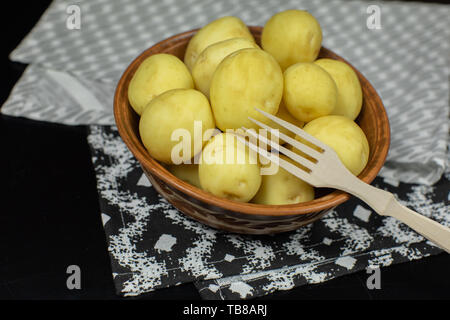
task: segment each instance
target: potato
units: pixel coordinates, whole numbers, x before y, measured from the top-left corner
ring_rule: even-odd
[[[279,109],[276,115],[277,117],[290,123],[300,128],[304,127],[304,122],[298,120],[291,115],[287,109],[283,101],[279,104]],[[294,139],[295,135],[296,134],[278,124],[270,120],[269,124],[268,124],[271,128],[278,129],[282,133]]]
[[[254,42],[254,39],[247,27],[238,17],[226,16],[213,21],[202,28],[192,37],[185,52],[184,61],[189,70],[192,70],[195,62],[202,51],[210,45],[214,43],[233,38],[246,38]]]
[[[279,166],[277,173],[272,175],[263,175],[261,186],[258,192],[251,202],[259,204],[270,205],[282,205],[299,203],[314,200],[314,188],[302,180],[280,167]],[[294,164],[294,163],[284,155],[280,155],[281,158]]]
[[[221,61],[230,54],[238,50],[246,48],[259,48],[257,44],[251,40],[244,38],[234,38],[218,42],[211,45],[201,52],[192,69],[192,74],[196,88],[206,95],[209,98],[210,83],[214,72]]]
[[[199,178],[202,189],[211,193],[217,196],[240,202],[247,202],[255,196],[261,184],[260,168],[256,156],[248,150],[244,144],[236,139],[235,135],[230,133],[222,133],[213,137],[203,149],[201,161],[199,165]]]
[[[355,175],[357,175],[362,172],[368,162],[369,154],[369,145],[366,136],[360,127],[353,121],[344,116],[334,115],[330,115],[315,119],[304,126],[303,130],[321,141],[330,147],[335,151],[346,168]],[[296,139],[301,140],[297,136]]]
[[[283,76],[279,65],[271,55],[259,49],[252,49],[241,49],[227,56],[219,65],[214,73],[211,83],[210,94],[211,105],[214,115],[217,127],[223,131],[227,129],[235,129],[243,127],[258,129],[258,126],[249,120],[249,116],[266,123],[270,121],[254,109],[255,107],[263,110],[271,114],[276,114],[282,97],[283,87]]]
[[[316,19],[311,14],[306,11],[298,10],[288,10],[276,14],[269,19],[263,29],[261,40],[262,48],[266,51],[273,55],[280,65],[283,70],[296,63],[301,62],[313,62],[317,57],[321,47],[322,37],[322,33],[320,25]]]
[[[198,170],[198,165],[196,164],[181,164],[177,165],[172,165],[168,166],[168,170],[175,176],[180,179],[198,188],[201,188],[199,179]]]
[[[279,109],[276,115],[277,117],[282,119],[300,128],[304,127],[304,122],[298,120],[291,115],[287,110],[283,102],[280,102]],[[270,127],[279,130],[279,133],[282,133],[292,138],[295,138],[295,133],[294,133],[271,120],[269,120],[268,125]],[[287,142],[280,137],[276,138],[274,137],[272,138],[270,132],[266,132],[265,136],[263,131],[257,131],[264,136],[269,140],[269,139],[273,139],[273,142],[282,145]],[[266,150],[271,150],[272,148],[270,144],[266,144],[262,141],[257,142],[260,147]]]
[[[363,99],[361,86],[358,77],[352,68],[345,63],[337,60],[327,59],[323,58],[315,61],[314,63],[326,70],[331,76],[335,82],[338,90],[337,102],[335,107],[331,114],[342,115],[347,117],[352,120],[356,119],[362,107],[362,99]]]
[[[214,119],[207,98],[199,91],[192,89],[174,89],[161,94],[153,99],[147,106],[142,114],[139,124],[139,130],[142,141],[151,156],[157,160],[167,164],[178,164],[175,160],[184,162],[188,161],[195,155],[201,151],[202,146],[205,142],[201,138],[201,143],[194,143],[194,121],[201,121],[201,129],[204,134],[206,130],[215,128]],[[185,129],[184,132],[189,136],[180,138],[176,133],[175,129]],[[176,145],[180,146],[181,142],[186,142],[186,148],[177,153]],[[172,134],[176,135],[172,141]]]
[[[284,85],[283,100],[290,114],[300,121],[308,122],[322,116],[330,114],[335,107],[337,100],[337,88],[335,83],[331,76],[323,69],[314,63],[298,63],[289,67],[284,73]]]
[[[194,83],[191,75],[189,71],[180,59],[173,55],[167,54],[155,54],[145,59],[140,65],[133,76],[129,84],[128,91],[128,98],[131,105],[136,112],[141,115],[145,107],[153,98],[162,93],[169,90],[179,88],[191,89],[194,88]]]

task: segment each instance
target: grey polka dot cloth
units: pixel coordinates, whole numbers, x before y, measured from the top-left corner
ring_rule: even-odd
[[[444,174],[447,162],[449,100],[450,6],[420,3],[380,2],[330,0],[232,0],[228,1],[208,0],[106,0],[72,1],[55,0],[32,31],[10,55],[11,60],[30,64],[1,109],[2,114],[71,125],[91,124],[89,140],[92,149],[104,222],[117,290],[120,294],[132,295],[193,280],[203,297],[208,299],[247,298],[308,283],[322,282],[343,274],[360,270],[369,264],[382,266],[421,258],[441,251],[403,226],[390,220],[379,219],[360,203],[353,200],[310,227],[269,240],[227,235],[203,226],[186,218],[157,196],[142,176],[142,172],[117,136],[112,113],[112,101],[116,82],[128,64],[141,52],[157,42],[174,34],[202,26],[220,16],[235,15],[250,25],[263,25],[275,12],[294,8],[308,10],[320,21],[324,37],[323,44],[348,60],[368,78],[382,97],[390,119],[392,136],[390,153],[376,184],[395,193],[409,206],[448,225],[448,202],[449,176]],[[68,8],[74,5],[79,7],[79,29],[67,27],[74,13]],[[151,226],[160,226],[168,232],[156,232]],[[374,8],[380,10],[380,19],[373,18]],[[217,250],[211,257],[205,253],[209,248]],[[187,242],[183,234],[192,235],[192,242]],[[123,150],[124,159],[115,150]],[[150,214],[149,208],[158,214]]]
[[[214,19],[226,15],[236,15],[250,25],[263,25],[276,12],[292,8],[307,9],[320,21],[324,37],[323,44],[350,61],[371,81],[382,97],[390,119],[392,132],[391,148],[386,165],[380,174],[393,180],[407,182],[416,182],[430,185],[438,181],[444,170],[448,129],[449,74],[448,63],[450,41],[450,6],[416,3],[396,3],[325,0],[314,1],[298,0],[233,0],[229,1],[195,0],[178,1],[174,0],[111,0],[69,1],[55,0],[32,31],[10,55],[12,60],[31,64],[26,71],[1,110],[4,114],[73,125],[82,124],[113,125],[112,100],[115,84],[126,67],[139,53],[157,42],[174,34],[202,26]],[[74,4],[79,6],[80,29],[67,28],[67,23],[73,11],[67,9]],[[376,5],[380,10],[379,29],[368,28],[372,16],[371,5]]]

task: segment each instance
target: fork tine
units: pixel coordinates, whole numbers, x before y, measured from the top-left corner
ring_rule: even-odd
[[[327,150],[329,148],[325,145],[320,141],[307,133],[303,130],[293,125],[288,122],[277,117],[257,108],[254,109],[276,123],[296,134],[311,143],[315,145],[323,150]]]
[[[245,128],[243,128],[247,134],[248,134],[261,141],[267,145],[268,143],[271,147],[275,148],[302,166],[306,169],[310,171],[312,171],[310,167],[315,165],[314,164],[311,160],[310,160],[299,155],[273,141],[270,138],[270,140],[263,136]]]
[[[251,149],[255,151],[263,157],[273,162],[278,163],[278,165],[287,171],[299,178],[312,185],[316,184],[313,179],[312,175],[305,171],[299,168],[278,156],[275,156],[272,152],[268,152],[249,142],[240,135],[236,133],[236,138],[247,146]]]
[[[278,135],[281,139],[290,144],[297,149],[314,158],[318,160],[322,154],[322,153],[312,148],[311,147],[292,138],[279,131]],[[249,120],[268,131],[272,132],[274,129],[263,123],[253,118],[249,117]]]

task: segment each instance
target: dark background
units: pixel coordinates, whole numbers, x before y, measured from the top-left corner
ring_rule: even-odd
[[[0,299],[122,299],[115,294],[105,236],[102,226],[97,196],[96,183],[84,126],[67,126],[10,117],[0,115]],[[304,286],[288,291],[277,292],[261,299],[450,299],[450,254],[441,254],[417,261],[381,268],[381,290],[368,290],[366,286],[367,273],[361,272],[341,277],[321,284]],[[35,24],[51,1],[22,1],[13,1],[1,10],[1,67],[0,106],[4,102],[27,65],[9,61],[8,56]],[[176,287],[158,290],[133,299],[201,299],[193,284],[184,284]],[[68,290],[66,286],[66,268],[73,264],[80,266],[82,282],[80,290]]]

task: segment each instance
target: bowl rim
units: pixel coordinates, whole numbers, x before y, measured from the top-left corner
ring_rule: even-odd
[[[141,61],[151,55],[160,52],[176,45],[178,41],[191,37],[200,29],[195,29],[174,35],[159,42],[146,49],[131,62],[123,73],[116,87],[114,98],[114,116],[119,135],[145,171],[155,176],[171,187],[195,199],[220,208],[244,214],[277,217],[309,214],[315,212],[330,209],[348,200],[351,196],[344,191],[336,190],[326,195],[304,203],[284,205],[267,205],[239,202],[219,197],[198,188],[174,176],[162,165],[150,156],[137,135],[126,124],[125,117],[121,117],[120,112],[124,106],[130,109],[128,101],[128,94],[124,99],[120,94],[128,91],[127,80],[131,78]],[[369,81],[354,67],[347,61],[329,49],[324,47],[320,49],[326,51],[337,59],[349,65],[356,73],[360,81],[364,81],[368,85],[366,89],[372,92],[371,99],[376,99],[375,104],[380,108],[378,122],[384,124],[385,145],[376,145],[374,150],[371,150],[372,157],[358,177],[363,181],[370,184],[374,180],[384,163],[387,156],[390,144],[390,127],[386,111],[379,95]],[[248,26],[253,35],[262,32],[262,26]],[[379,125],[374,125],[375,135],[379,141],[381,129]]]

